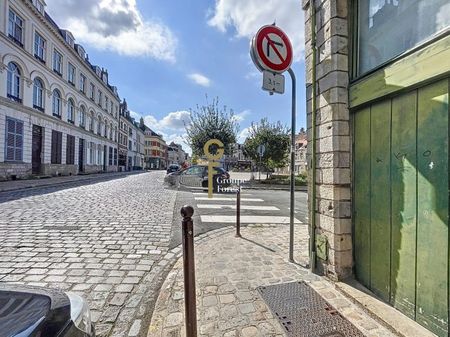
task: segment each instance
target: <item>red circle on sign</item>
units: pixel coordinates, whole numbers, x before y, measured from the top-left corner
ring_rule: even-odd
[[[255,41],[256,47],[257,56],[261,62],[261,66],[271,71],[281,73],[289,69],[292,63],[293,57],[292,45],[291,45],[290,41],[284,32],[279,28],[272,25],[262,27],[257,33]],[[264,52],[263,43],[266,38],[271,49],[275,52],[280,59],[282,63],[273,63]],[[275,45],[269,38],[269,34],[274,34],[281,38],[283,42],[286,49],[286,55],[284,58],[281,54],[279,50],[279,46]]]

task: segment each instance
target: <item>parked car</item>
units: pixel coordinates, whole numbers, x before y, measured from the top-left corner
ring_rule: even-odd
[[[95,332],[91,320],[90,312],[87,302],[80,296],[69,292],[65,292],[55,289],[28,286],[22,285],[0,284],[0,337],[36,337],[40,336],[44,337],[95,337]]]
[[[203,190],[208,188],[208,165],[194,165],[186,169],[168,174],[165,178],[165,182],[172,186],[179,188],[196,189],[201,189]],[[213,185],[215,190],[217,188],[217,184],[218,178],[225,179],[229,179],[230,177],[229,173],[222,168],[218,167],[214,167],[213,178]]]
[[[169,165],[169,166],[167,170],[167,174],[168,174],[179,171],[180,170],[180,166],[176,164],[173,164]]]

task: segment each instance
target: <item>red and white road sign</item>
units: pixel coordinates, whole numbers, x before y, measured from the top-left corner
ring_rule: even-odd
[[[267,25],[260,28],[260,29],[252,40],[252,48],[251,52],[252,58],[256,65],[261,70],[267,70],[276,73],[281,73],[289,69],[292,63],[293,57],[293,52],[291,43],[286,34],[279,28],[273,25]]]

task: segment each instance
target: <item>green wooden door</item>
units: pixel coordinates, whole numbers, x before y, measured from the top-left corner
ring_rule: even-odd
[[[448,227],[449,205],[448,141],[449,133],[448,106],[449,83],[446,79],[371,105],[354,113],[354,232],[355,274],[359,280],[381,298],[440,336],[448,336],[449,294],[449,234]]]

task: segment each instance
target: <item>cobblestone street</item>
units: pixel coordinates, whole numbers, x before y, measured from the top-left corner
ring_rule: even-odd
[[[145,324],[146,314],[155,295],[152,284],[161,279],[163,270],[170,265],[168,251],[176,192],[162,188],[164,172],[150,172],[136,175],[124,176],[114,180],[84,185],[65,186],[64,188],[51,187],[4,193],[0,196],[0,282],[19,283],[57,288],[78,293],[88,300],[98,336],[137,336]]]

